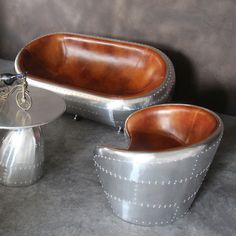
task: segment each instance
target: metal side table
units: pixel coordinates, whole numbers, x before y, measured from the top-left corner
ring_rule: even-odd
[[[26,186],[34,183],[43,175],[44,151],[44,139],[40,127],[54,120],[64,113],[66,107],[64,100],[57,95],[48,91],[31,87],[29,89],[32,100],[32,106],[29,111],[26,112],[17,107],[15,99],[15,94],[13,94],[5,101],[0,103],[0,183],[7,186]]]

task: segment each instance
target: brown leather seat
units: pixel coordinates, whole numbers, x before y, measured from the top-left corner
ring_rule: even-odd
[[[101,39],[70,34],[53,34],[38,39],[26,46],[20,54],[18,58],[18,66],[23,71],[27,71],[30,75],[38,77],[46,81],[52,81],[56,83],[91,91],[107,96],[114,96],[114,97],[139,95],[147,93],[160,85],[165,78],[166,70],[166,65],[162,57],[158,53],[151,49],[143,46],[122,42]]]
[[[193,106],[179,105],[162,105],[160,106],[154,106],[139,111],[131,115],[126,122],[126,129],[131,139],[129,150],[141,150],[150,151],[161,150],[179,147],[190,146],[203,140],[210,136],[216,129],[218,122],[214,115],[202,108]]]

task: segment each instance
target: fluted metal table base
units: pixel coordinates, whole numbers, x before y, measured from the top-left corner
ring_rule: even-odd
[[[25,186],[30,185],[34,183],[41,177],[43,173],[44,153],[44,141],[40,126],[33,128],[27,128],[8,130],[4,129],[0,130],[0,141],[1,139],[0,148],[0,183],[7,186]]]

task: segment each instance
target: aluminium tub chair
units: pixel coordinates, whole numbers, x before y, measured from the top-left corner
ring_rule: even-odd
[[[136,112],[129,116],[126,122],[125,130],[130,139],[130,146],[126,149],[102,146],[97,147],[94,153],[94,160],[99,179],[108,200],[115,214],[119,217],[128,222],[145,226],[170,224],[180,217],[186,214],[194,199],[210,166],[221,139],[223,131],[223,125],[221,119],[214,113],[206,109],[197,106],[173,104],[149,107]]]
[[[67,112],[71,113],[109,125],[117,127],[123,127],[126,119],[131,113],[139,109],[155,104],[163,103],[170,100],[175,81],[175,75],[173,66],[171,62],[165,54],[159,50],[143,45],[133,43],[75,34],[63,33],[56,33],[37,38],[25,46],[18,54],[15,61],[15,69],[18,73],[27,72],[30,85],[46,89],[56,93],[64,97],[67,105]]]

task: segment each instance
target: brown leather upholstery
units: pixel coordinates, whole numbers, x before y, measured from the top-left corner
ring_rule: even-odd
[[[199,107],[180,105],[163,105],[159,106],[153,106],[136,112],[127,119],[126,124],[126,129],[130,136],[131,140],[129,148],[131,150],[143,150],[148,151],[161,150],[192,145],[205,139],[211,135],[216,129],[219,124],[215,116],[206,110]]]
[[[31,77],[38,77],[42,80],[46,80],[63,85],[75,87],[107,96],[119,97],[123,96],[130,97],[145,94],[159,86],[165,78],[166,72],[166,65],[163,59],[157,51],[147,47],[134,44],[103,39],[99,39],[85,36],[69,34],[55,34],[42,37],[32,42],[23,49],[18,58],[19,68],[23,71],[27,71]]]

